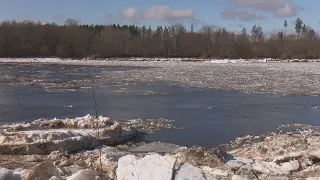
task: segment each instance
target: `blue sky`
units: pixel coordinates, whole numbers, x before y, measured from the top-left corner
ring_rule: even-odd
[[[195,24],[196,28],[200,28],[203,24],[219,26],[236,31],[240,31],[242,26],[250,29],[254,24],[261,25],[265,31],[271,31],[275,29],[283,28],[283,22],[286,18],[289,24],[289,28],[294,29],[293,23],[298,16],[308,25],[315,29],[319,29],[320,12],[317,8],[320,4],[320,0],[217,0],[151,0],[138,0],[134,1],[130,0],[96,0],[92,1],[86,0],[57,0],[53,1],[43,0],[0,0],[1,4],[0,9],[0,20],[8,20],[15,19],[19,21],[24,20],[39,20],[43,22],[52,22],[63,23],[66,18],[73,18],[78,20],[82,23],[97,24],[109,24],[118,23],[123,24],[152,25],[153,27],[158,24],[163,25],[167,25],[175,23],[183,23],[189,28],[191,24]]]

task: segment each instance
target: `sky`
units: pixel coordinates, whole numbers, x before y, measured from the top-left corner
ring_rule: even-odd
[[[228,30],[239,31],[244,27],[249,31],[253,25],[260,25],[265,31],[270,32],[277,30],[282,29],[284,20],[288,20],[288,30],[294,30],[294,22],[298,17],[302,19],[307,26],[311,26],[316,30],[320,28],[320,12],[317,8],[320,4],[320,0],[195,0],[104,0],[57,0],[53,1],[45,0],[0,0],[0,21],[16,19],[18,21],[29,20],[45,22],[55,22],[62,25],[66,19],[71,18],[78,20],[80,23],[97,24],[123,24],[150,25],[154,28],[158,25],[169,25],[177,23],[181,23],[185,25],[187,29],[192,25],[197,29],[207,25],[227,28]]]

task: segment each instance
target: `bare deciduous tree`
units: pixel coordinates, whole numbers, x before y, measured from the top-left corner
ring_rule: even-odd
[[[297,34],[288,34],[281,31],[275,33],[267,37],[264,35],[262,27],[256,25],[252,27],[251,34],[244,28],[238,34],[223,28],[219,28],[212,26],[206,26],[197,31],[192,27],[189,31],[181,24],[176,24],[166,27],[159,26],[154,30],[149,26],[138,27],[134,25],[97,25],[79,24],[78,20],[69,19],[61,26],[51,23],[45,23],[28,21],[18,22],[14,20],[10,21],[5,21],[0,24],[0,57],[45,57],[52,56],[78,58],[87,57],[97,58],[114,57],[198,57],[225,58],[261,58],[265,57],[280,58],[320,58],[320,38],[313,28],[303,24],[302,20],[298,18],[296,25]],[[286,29],[287,24],[283,23]]]

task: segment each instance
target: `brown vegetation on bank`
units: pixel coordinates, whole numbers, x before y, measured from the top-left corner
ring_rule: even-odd
[[[208,26],[204,27],[198,31],[194,31],[193,26],[188,31],[182,24],[177,24],[166,27],[159,26],[154,30],[147,26],[138,27],[134,25],[88,25],[78,24],[77,21],[70,19],[66,21],[65,25],[58,25],[51,23],[44,24],[30,21],[19,22],[13,21],[5,21],[0,24],[0,57],[48,57],[52,56],[76,58],[89,57],[93,58],[99,57],[195,57],[230,58],[320,58],[320,36],[310,27],[303,24],[302,20],[298,18],[295,25],[296,33],[286,33],[288,24],[284,23],[284,30],[266,37],[261,26],[253,26],[250,32],[244,28],[240,33],[230,32],[223,28],[216,28]]]

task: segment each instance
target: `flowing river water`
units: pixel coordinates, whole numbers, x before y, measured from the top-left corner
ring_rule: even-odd
[[[81,116],[88,114],[94,114],[92,94],[90,87],[92,82],[98,91],[97,95],[98,113],[116,120],[134,119],[163,118],[175,120],[175,126],[184,127],[184,130],[167,130],[148,135],[146,140],[163,141],[187,146],[196,145],[211,147],[233,140],[237,137],[247,135],[257,135],[274,131],[282,124],[288,124],[299,123],[315,125],[320,125],[319,117],[320,109],[314,108],[320,105],[320,97],[308,95],[285,95],[270,93],[246,93],[230,90],[218,90],[202,87],[185,87],[176,85],[163,81],[159,81],[136,83],[130,82],[101,80],[101,73],[107,74],[115,71],[119,73],[127,71],[141,71],[146,67],[122,66],[82,66],[44,65],[10,64],[0,65],[1,80],[0,85],[0,123],[26,122],[41,118],[69,118]]]

